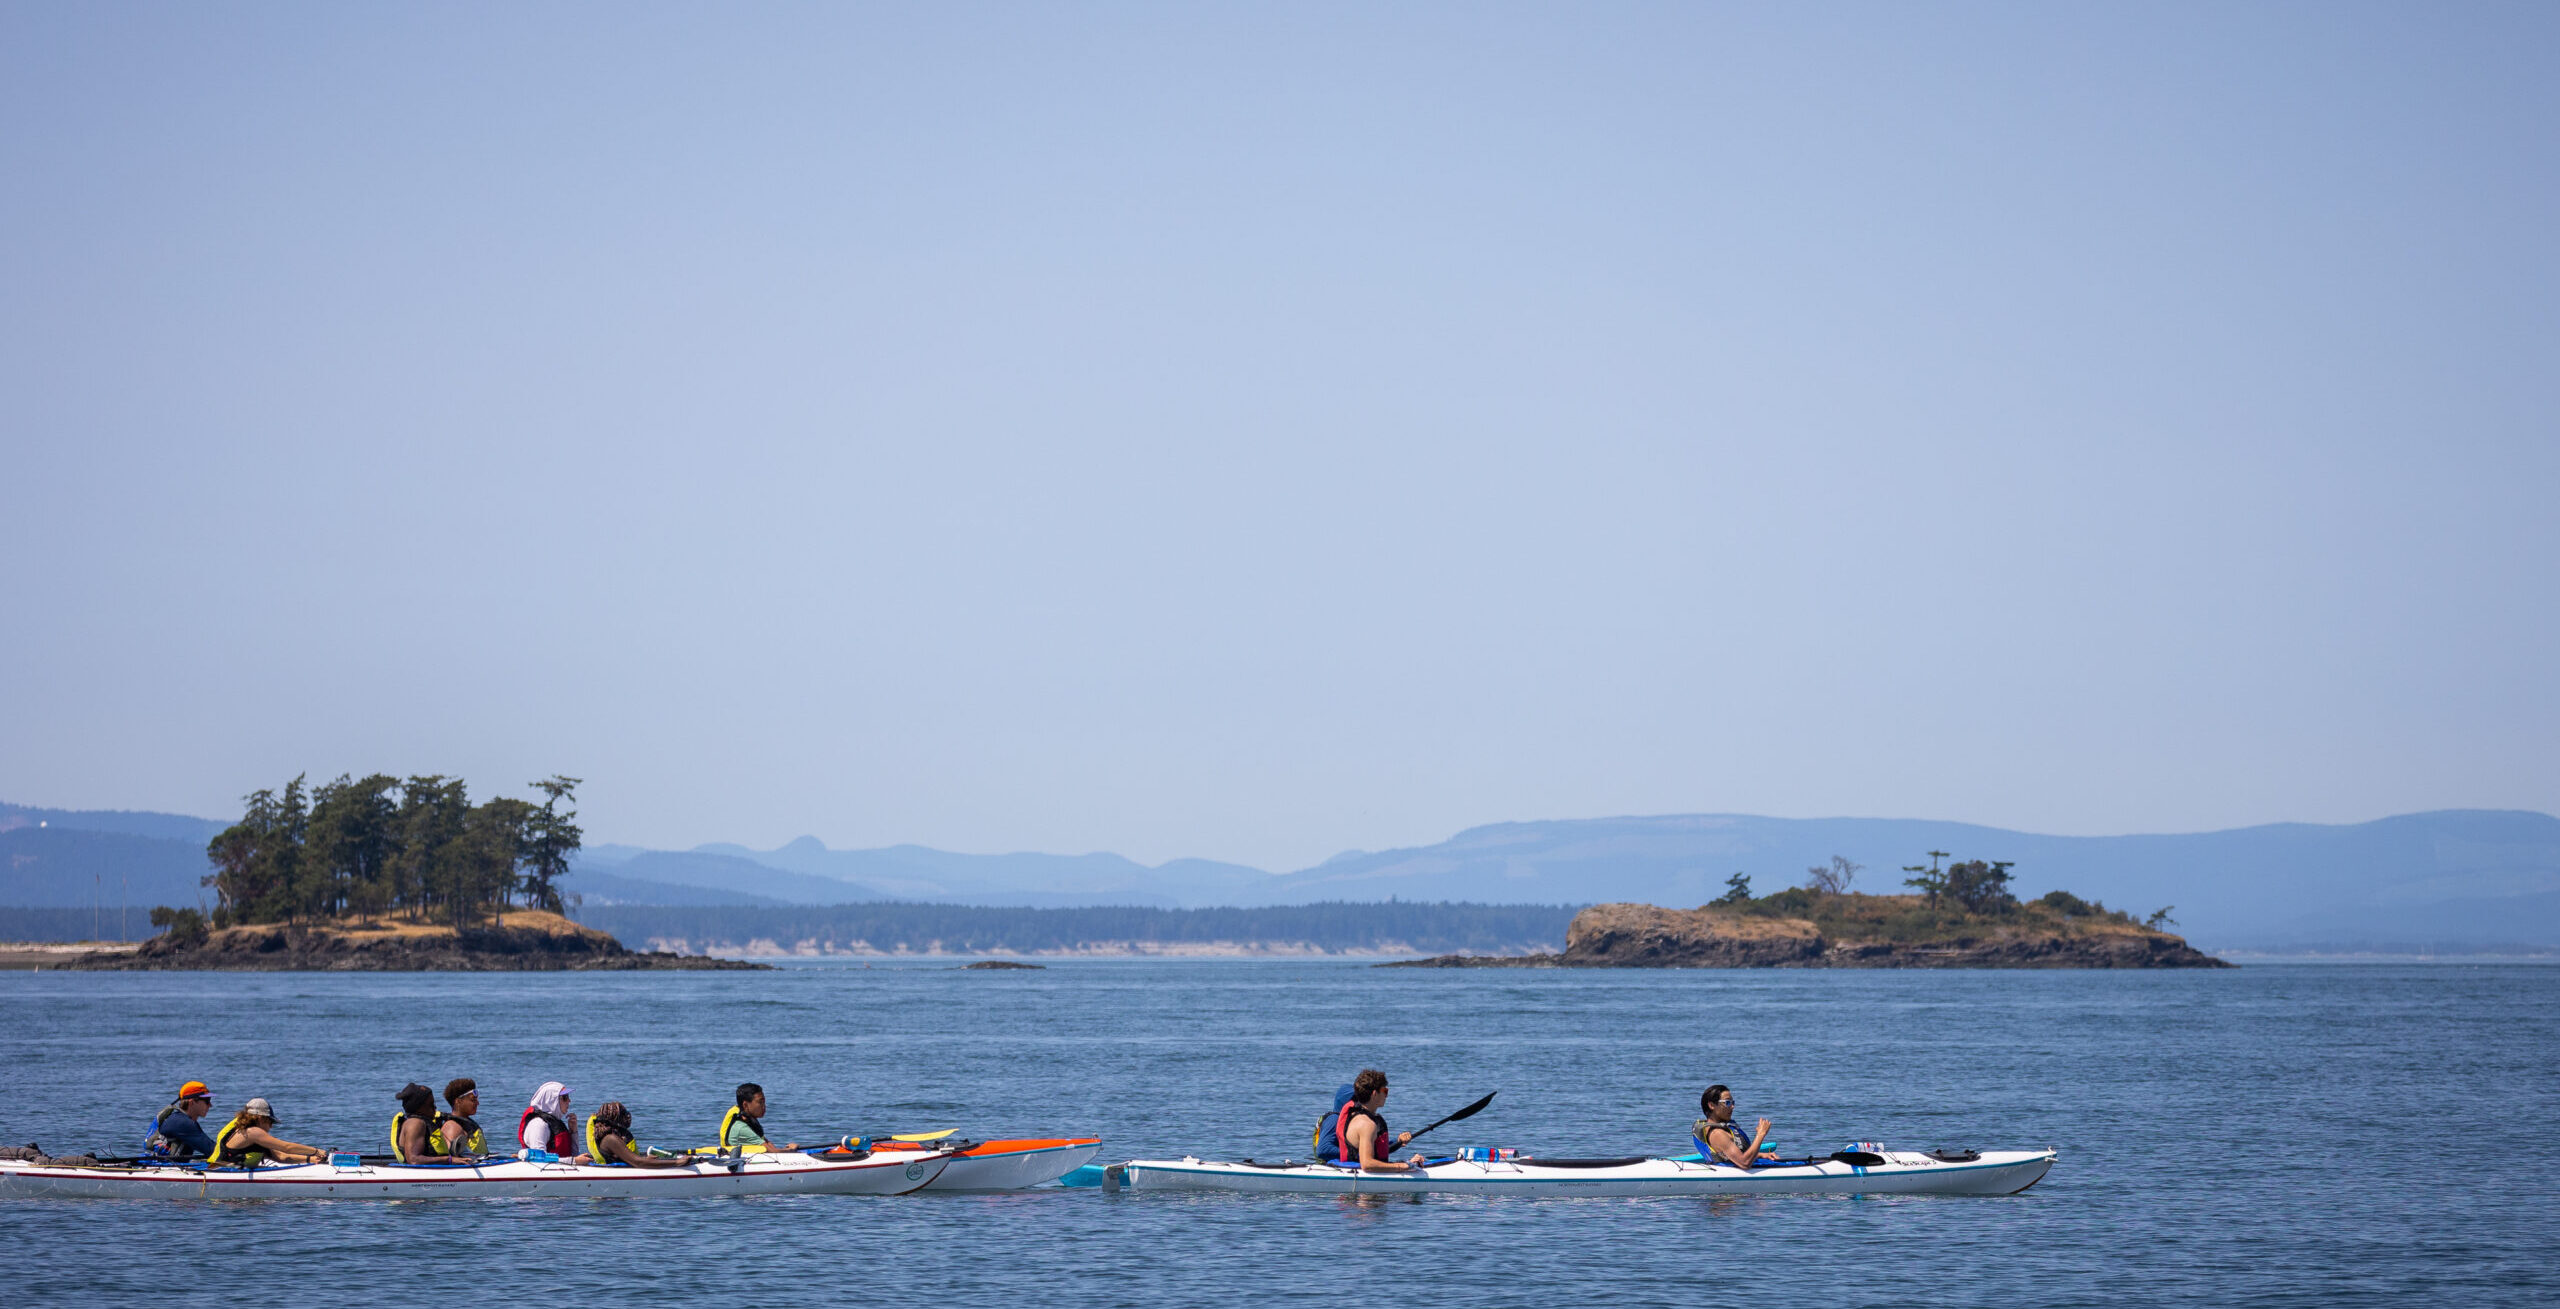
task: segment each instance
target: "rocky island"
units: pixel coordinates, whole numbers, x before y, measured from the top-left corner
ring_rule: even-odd
[[[1764,897],[1750,897],[1747,877],[1731,879],[1732,894],[1691,911],[1623,902],[1583,909],[1569,924],[1564,952],[1518,956],[1449,955],[1385,964],[1381,967],[1822,968],[2233,968],[2163,929],[2165,908],[2148,922],[2059,890],[2025,903],[2007,895],[2007,865],[1967,863],[1941,870],[1915,868],[1920,894],[1865,895],[1819,885],[1795,887]]]
[[[184,924],[129,950],[98,950],[66,958],[52,967],[83,970],[256,971],[530,971],[757,970],[769,965],[704,956],[630,950],[613,937],[545,910],[507,911],[486,925],[466,927],[392,922],[329,921],[255,924],[192,931]]]

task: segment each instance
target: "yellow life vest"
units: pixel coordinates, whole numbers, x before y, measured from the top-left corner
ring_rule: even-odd
[[[444,1142],[439,1131],[441,1115],[429,1115],[418,1120],[426,1123],[424,1154],[440,1157],[446,1153]],[[403,1158],[400,1136],[402,1124],[413,1116],[404,1111],[394,1115],[389,1126],[391,1152],[395,1159]]]
[[[604,1164],[620,1162],[609,1158],[601,1148],[598,1136],[598,1116],[590,1115],[586,1121],[585,1134],[588,1155],[598,1164]],[[639,1150],[635,1136],[623,1135],[626,1147],[636,1154]]]
[[[716,1137],[716,1146],[721,1149],[726,1149],[729,1144],[729,1132],[732,1126],[743,1117],[742,1108],[733,1105],[723,1116]],[[750,1144],[741,1147],[741,1153],[757,1153],[768,1152],[771,1148],[769,1144]]]
[[[236,1166],[253,1168],[265,1162],[268,1156],[265,1150],[245,1147],[234,1151],[229,1142],[231,1135],[246,1125],[236,1116],[213,1135],[214,1149],[206,1159],[207,1167]]]
[[[485,1132],[475,1120],[452,1114],[439,1114],[439,1135],[442,1122],[455,1122],[464,1124],[467,1130],[458,1142],[454,1143],[452,1153],[475,1156],[484,1156],[488,1154]]]

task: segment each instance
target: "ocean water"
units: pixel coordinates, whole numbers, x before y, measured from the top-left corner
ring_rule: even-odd
[[[1005,1303],[1031,1305],[1342,1303],[2443,1305],[2559,1303],[2560,967],[2275,965],[2212,973],[1383,971],[1343,962],[1063,962],[1034,973],[832,963],[748,974],[364,975],[0,974],[0,1141],[125,1152],[180,1079],[207,1079],[226,1108],[253,1094],[275,1101],[287,1139],[379,1151],[402,1082],[477,1078],[494,1138],[543,1079],[568,1081],[582,1106],[625,1100],[644,1143],[704,1143],[739,1080],[768,1087],[774,1133],[806,1140],[879,1129],[1105,1137],[1104,1157],[1298,1157],[1334,1086],[1365,1065],[1391,1073],[1390,1123],[1410,1129],[1493,1090],[1494,1108],[1434,1139],[1579,1154],[1681,1153],[1702,1086],[1725,1081],[1785,1151],[1827,1151],[1859,1139],[1904,1146],[2059,1147],[2061,1162],[2038,1188],[2007,1198],[1397,1199],[1044,1191],[998,1196],[380,1202],[0,1201],[13,1304],[466,1305],[502,1298],[569,1304]]]

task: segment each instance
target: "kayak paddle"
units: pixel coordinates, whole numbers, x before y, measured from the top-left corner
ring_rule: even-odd
[[[1499,1092],[1489,1094],[1477,1101],[1426,1126],[1411,1133],[1407,1142],[1447,1123],[1467,1119],[1482,1111],[1488,1106]]]

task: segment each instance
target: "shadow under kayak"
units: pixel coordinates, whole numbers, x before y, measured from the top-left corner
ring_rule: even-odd
[[[528,1162],[503,1157],[480,1164],[410,1165],[370,1160],[348,1165],[322,1163],[237,1169],[178,1165],[122,1165],[72,1166],[0,1160],[0,1197],[295,1199],[483,1197],[599,1197],[800,1194],[895,1195],[922,1189],[940,1176],[950,1156],[937,1153],[823,1157],[794,1151],[708,1158],[679,1168],[647,1169],[626,1166]]]
[[[1862,1194],[2009,1195],[2028,1189],[2044,1177],[2058,1156],[2049,1150],[1989,1152],[1949,1158],[1913,1151],[1887,1151],[1859,1163],[1828,1159],[1741,1168],[1696,1159],[1636,1158],[1595,1160],[1435,1161],[1420,1173],[1366,1172],[1318,1163],[1211,1162],[1194,1159],[1133,1161],[1104,1170],[1103,1185],[1143,1191],[1199,1190],[1336,1194],[1446,1193],[1599,1196],[1663,1196],[1749,1194]]]

